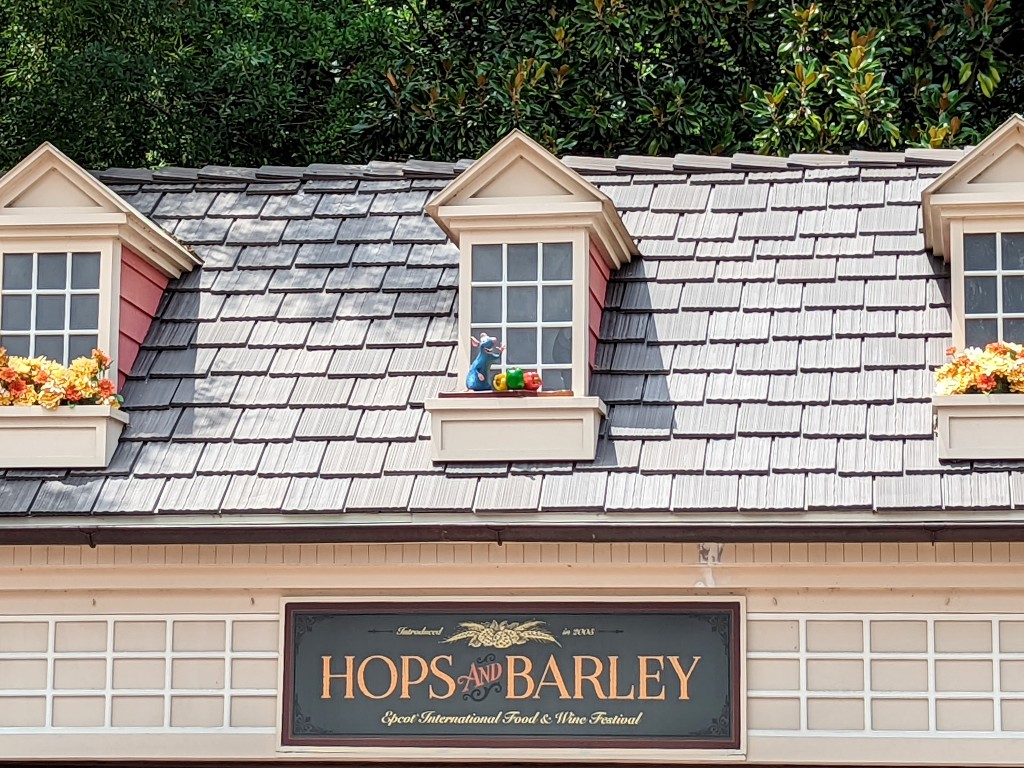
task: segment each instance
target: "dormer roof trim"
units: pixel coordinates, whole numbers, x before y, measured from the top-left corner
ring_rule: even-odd
[[[105,186],[49,142],[45,142],[0,178],[0,229],[22,235],[31,233],[32,229],[44,227],[50,231],[72,228],[117,236],[161,272],[174,278],[202,263],[200,259],[132,206]]]
[[[610,268],[616,268],[631,260],[638,250],[611,199],[519,130],[513,130],[428,203],[425,210],[457,245],[460,232],[469,229],[499,229],[515,217],[516,228],[535,222],[535,226],[548,227],[554,225],[579,226],[589,229]]]
[[[1011,208],[1019,216],[1024,210],[1024,117],[1014,115],[937,178],[922,193],[922,206],[925,247],[948,261],[950,256],[950,219],[968,216],[1005,216]]]

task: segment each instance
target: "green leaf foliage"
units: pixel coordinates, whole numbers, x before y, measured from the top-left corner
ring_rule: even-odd
[[[1024,103],[1024,4],[1010,0],[797,0],[653,0],[641,3],[622,0],[229,0],[8,0],[0,5],[0,167],[9,167],[45,139],[52,141],[87,166],[303,164],[316,161],[361,162],[374,158],[454,159],[477,156],[516,126],[558,153],[602,155],[745,152],[776,153],[885,149],[908,145],[946,147],[975,143]]]

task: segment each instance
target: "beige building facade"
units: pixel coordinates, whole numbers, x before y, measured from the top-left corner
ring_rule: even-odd
[[[568,543],[203,545],[68,547],[42,546],[0,547],[0,748],[7,759],[326,761],[345,759],[428,761],[440,755],[419,749],[290,749],[281,747],[282,605],[289,600],[381,601],[557,599],[622,602],[701,597],[740,597],[746,610],[743,626],[744,747],[739,753],[651,754],[654,761],[770,764],[1019,765],[1024,726],[1024,543],[958,543],[594,544]],[[638,761],[636,752],[536,750],[525,744],[513,756],[529,760],[569,759]],[[468,751],[466,758],[493,762],[494,755]]]
[[[34,355],[49,337],[83,335],[74,308],[87,292],[108,316],[94,336],[122,360],[124,412],[91,413],[78,405],[2,405],[0,466],[0,762],[335,763],[550,763],[1011,766],[1024,762],[1024,474],[1021,394],[967,392],[934,401],[935,372],[952,344],[1024,343],[1024,119],[1014,118],[971,153],[922,151],[780,158],[557,158],[516,132],[474,164],[419,163],[293,168],[85,172],[48,145],[0,179],[0,338],[13,355]],[[329,732],[317,747],[294,747],[282,724],[299,710],[289,681],[288,605],[392,606],[413,616],[422,604],[510,606],[606,606],[620,613],[731,601],[736,632],[713,637],[722,658],[717,679],[679,684],[719,686],[710,724],[738,726],[716,742],[698,727],[648,748],[616,733],[505,744],[390,745],[376,733]],[[75,288],[82,232],[104,238],[101,288]],[[24,381],[4,355],[0,402],[47,382]],[[1008,381],[1024,381],[1024,363],[1002,354]]]

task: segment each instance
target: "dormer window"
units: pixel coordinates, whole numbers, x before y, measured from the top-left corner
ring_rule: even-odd
[[[109,348],[109,343],[100,344],[101,255],[100,251],[68,252],[13,252],[6,250],[0,254],[0,344],[12,355],[35,357],[43,356],[66,365],[76,357],[89,356],[96,347]]]
[[[610,199],[519,131],[511,133],[427,205],[427,211],[460,248],[458,341],[460,373],[464,376],[475,353],[470,340],[484,334],[496,337],[506,350],[490,367],[492,377],[515,368],[538,371],[544,384],[539,392],[442,392],[425,404],[432,417],[433,456],[440,461],[587,460],[595,456],[598,429],[606,408],[599,398],[589,396],[589,376],[610,271],[631,259],[637,249]],[[485,431],[502,433],[501,440],[480,440]]]
[[[926,247],[949,263],[951,282],[951,336],[955,349],[982,348],[994,342],[1024,343],[1024,119],[1015,115],[934,181],[922,193],[923,222]],[[989,459],[1024,460],[1024,443],[1019,439],[1024,425],[1024,395],[1015,392],[980,390],[972,383],[953,387],[950,395],[950,381],[958,376],[959,357],[941,375],[938,394],[933,395],[933,410],[936,416],[937,454],[940,459],[971,460]],[[995,383],[995,377],[986,373],[986,378]]]
[[[114,364],[106,374],[122,385],[155,314],[167,282],[200,263],[193,254],[55,148],[45,143],[0,179],[0,344],[13,357],[42,357],[66,365],[98,348],[112,356]],[[107,405],[63,405],[48,410],[39,405],[14,404],[10,396],[0,406],[0,430],[7,429],[18,438],[0,441],[0,469],[106,467],[110,461],[128,415]]]

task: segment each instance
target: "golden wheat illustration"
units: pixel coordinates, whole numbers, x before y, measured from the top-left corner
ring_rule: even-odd
[[[459,624],[462,629],[446,639],[444,643],[452,643],[466,640],[471,648],[488,648],[505,649],[530,642],[553,643],[560,646],[557,640],[549,631],[542,629],[544,622],[537,620],[522,622],[515,622],[491,620],[489,623],[463,622]]]

